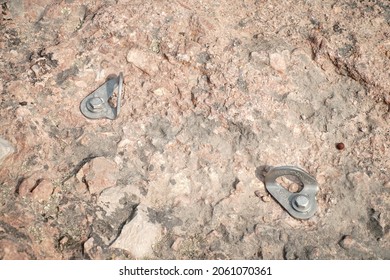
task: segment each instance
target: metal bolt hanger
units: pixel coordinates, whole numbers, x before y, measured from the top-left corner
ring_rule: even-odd
[[[112,120],[116,119],[120,111],[122,90],[123,86],[123,74],[121,73],[117,77],[110,79],[89,95],[83,99],[80,105],[80,109],[84,116],[90,119],[96,119],[107,118]],[[116,107],[111,106],[109,102],[110,98],[112,97],[116,88],[118,88],[117,103]]]
[[[289,166],[283,166],[281,167],[273,167],[265,176],[265,184],[268,191],[285,209],[292,216],[298,219],[308,219],[313,216],[317,209],[317,205],[315,197],[318,191],[318,186],[315,179],[303,170],[297,167]],[[303,189],[297,193],[292,193],[287,190],[276,182],[276,178],[288,175],[293,175],[299,178],[299,179],[304,185]]]

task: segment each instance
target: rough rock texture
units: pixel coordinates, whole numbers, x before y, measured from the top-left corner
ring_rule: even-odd
[[[78,173],[76,174],[76,178],[81,182],[86,184],[88,191],[92,194],[100,194],[104,189],[116,186],[117,168],[116,163],[103,157],[98,157],[93,159],[82,167]]]
[[[145,0],[96,0],[92,1],[2,0],[0,18],[0,136],[11,144],[15,152],[4,159],[0,169],[0,259],[121,259],[125,258],[230,259],[390,259],[390,40],[390,4],[383,0],[353,0],[275,1],[271,0],[213,1],[177,0],[172,2]],[[269,166],[298,165],[316,178],[320,188],[317,198],[319,209],[314,217],[306,221],[295,220],[268,195],[263,182],[265,173]],[[121,112],[117,120],[88,120],[80,113],[79,104],[83,98],[101,85],[110,75],[124,73],[124,91]],[[298,191],[299,185],[284,178],[279,182],[291,191]],[[344,149],[337,149],[336,143],[344,143]]]
[[[135,214],[128,223],[124,225],[118,237],[111,246],[115,248],[126,250],[130,252],[135,258],[140,259],[151,256],[153,253],[153,246],[158,242],[161,237],[162,228],[155,220],[152,222],[149,215],[152,210],[145,207],[139,205]]]
[[[6,157],[14,152],[16,152],[15,151],[12,145],[7,141],[1,138],[0,139],[0,165]]]

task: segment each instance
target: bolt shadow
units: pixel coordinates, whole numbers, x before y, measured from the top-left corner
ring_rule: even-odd
[[[117,79],[118,77],[118,75],[111,73],[113,74],[109,74],[106,78],[105,82],[106,82],[112,79]]]
[[[268,172],[272,167],[273,166],[264,165],[260,165],[262,166],[258,166],[255,171],[255,176],[261,181],[265,184],[265,177]]]

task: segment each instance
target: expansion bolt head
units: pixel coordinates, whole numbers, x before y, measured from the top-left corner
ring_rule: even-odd
[[[87,106],[88,109],[93,112],[98,112],[103,110],[104,108],[104,103],[105,103],[103,99],[98,97],[93,97],[95,98],[92,98],[88,101]]]
[[[299,195],[295,197],[293,202],[295,207],[294,208],[298,211],[303,212],[307,211],[310,205],[310,202],[308,197],[304,195]]]

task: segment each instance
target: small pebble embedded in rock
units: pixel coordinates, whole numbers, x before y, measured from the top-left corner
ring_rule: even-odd
[[[344,150],[345,146],[344,143],[337,143],[336,146],[337,149],[340,150]]]
[[[270,202],[271,200],[271,198],[267,195],[265,195],[261,197],[262,201],[265,202]]]
[[[352,249],[356,242],[351,235],[345,235],[345,236],[344,235],[340,241],[339,240],[339,245],[343,248],[347,250]]]

